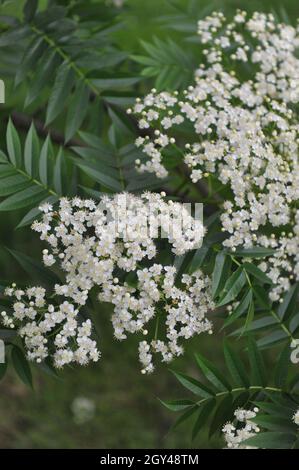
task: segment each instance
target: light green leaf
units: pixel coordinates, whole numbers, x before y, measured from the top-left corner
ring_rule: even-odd
[[[11,119],[10,118],[8,124],[7,128],[6,137],[7,149],[10,161],[12,162],[14,166],[21,167],[22,159],[21,146],[19,137],[17,132],[13,124]]]
[[[30,187],[10,196],[2,202],[0,204],[0,211],[6,211],[19,209],[35,204],[37,204],[48,195],[46,191],[42,188],[38,186],[33,186],[35,187]]]
[[[159,400],[163,406],[164,405],[167,408],[172,411],[182,411],[190,407],[190,406],[194,406],[194,402],[190,400],[187,400],[183,399],[181,400],[165,401]]]
[[[36,174],[37,165],[39,154],[40,148],[39,144],[39,140],[33,122],[30,127],[29,131],[26,137],[24,151],[24,159],[25,169],[28,174],[32,176]]]
[[[48,161],[52,153],[51,143],[49,135],[48,135],[42,147],[40,156],[39,165],[39,173],[40,179],[43,184],[47,186],[48,184]]]
[[[6,178],[1,178],[0,181],[0,196],[6,196],[10,194],[15,193],[26,188],[26,187],[30,187],[31,185],[27,178],[23,177],[24,176],[17,174],[12,175],[14,176],[9,176]]]

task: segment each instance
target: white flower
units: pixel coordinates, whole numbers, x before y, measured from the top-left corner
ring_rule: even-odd
[[[227,248],[261,246],[275,249],[275,254],[267,259],[266,273],[275,285],[271,292],[271,300],[279,301],[283,293],[289,289],[292,279],[299,280],[299,218],[298,199],[299,195],[298,132],[298,117],[294,107],[299,101],[299,60],[296,55],[296,49],[299,45],[299,30],[289,25],[276,23],[272,14],[255,13],[248,19],[246,12],[238,11],[232,22],[228,22],[222,13],[217,12],[198,22],[198,33],[201,41],[205,46],[204,53],[206,60],[195,73],[195,82],[184,91],[181,98],[176,94],[151,92],[149,100],[146,96],[133,111],[138,115],[140,106],[145,117],[155,110],[155,122],[150,122],[151,129],[148,135],[137,141],[147,158],[138,167],[138,171],[155,173],[161,179],[169,174],[162,161],[168,148],[166,137],[172,138],[174,122],[187,121],[194,129],[192,142],[186,142],[183,159],[190,170],[190,180],[195,184],[207,174],[213,174],[225,185],[229,186],[234,196],[228,210],[225,202],[221,222],[228,236],[224,243]],[[235,65],[235,60],[247,63],[247,69]],[[269,227],[275,228],[275,237],[269,236]],[[163,136],[155,137],[160,130],[162,124]],[[290,233],[286,235],[284,231],[286,226],[290,227]],[[160,117],[156,119],[157,111]]]
[[[237,423],[235,426],[233,423],[228,423],[224,426],[222,430],[224,438],[226,442],[227,448],[238,449],[253,449],[254,447],[243,444],[243,441],[253,436],[260,431],[260,428],[253,422],[251,420],[256,417],[258,411],[257,407],[252,410],[237,409],[234,413]],[[240,426],[239,423],[242,423],[243,426]]]
[[[299,409],[298,409],[293,416],[293,420],[295,424],[299,426]]]

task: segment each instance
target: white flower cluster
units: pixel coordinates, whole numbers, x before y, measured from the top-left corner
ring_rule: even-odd
[[[7,297],[12,298],[12,308],[10,312],[3,311],[1,314],[4,326],[18,329],[18,334],[23,339],[26,349],[28,359],[40,363],[50,356],[56,368],[60,368],[67,364],[75,362],[81,365],[85,365],[91,361],[98,362],[99,354],[95,341],[90,338],[92,327],[91,322],[88,318],[85,322],[80,322],[78,317],[79,311],[71,302],[65,301],[57,307],[46,302],[46,290],[41,287],[30,287],[25,290],[19,289],[13,283],[12,287],[6,288],[4,293]]]
[[[195,272],[192,276],[182,275],[182,288],[175,287],[176,268],[169,266],[163,266],[159,264],[155,264],[148,268],[137,270],[137,279],[136,287],[131,287],[127,284],[112,284],[105,286],[99,296],[100,300],[114,303],[114,312],[112,319],[115,337],[121,340],[126,338],[128,333],[143,331],[144,336],[148,334],[146,326],[151,319],[155,319],[154,337],[149,341],[142,341],[139,345],[139,359],[143,366],[142,373],[153,372],[152,353],[160,353],[164,362],[168,362],[183,353],[183,347],[177,343],[182,338],[188,339],[195,335],[207,331],[212,334],[212,326],[206,315],[214,306],[210,294],[210,279],[199,271]],[[158,339],[159,329],[163,332],[165,340]]]
[[[295,424],[299,426],[299,409],[298,409],[293,416],[293,420]]]
[[[255,448],[242,443],[260,431],[259,427],[253,422],[251,420],[256,417],[259,410],[257,407],[252,410],[237,409],[234,413],[237,422],[242,424],[243,426],[240,427],[229,422],[223,428],[223,432],[224,438],[226,442],[227,448],[238,449],[251,449]]]
[[[144,130],[152,128],[148,135],[137,139],[136,144],[146,155],[145,160],[135,162],[140,171],[154,172],[158,177],[165,177],[168,172],[163,163],[164,152],[175,144],[175,137],[179,125],[186,122],[194,128],[194,138],[185,144],[184,160],[191,172],[190,178],[194,183],[213,174],[225,185],[229,186],[233,196],[232,201],[224,202],[221,219],[224,231],[230,234],[223,244],[234,251],[238,247],[262,246],[275,249],[275,253],[259,266],[276,284],[270,295],[273,301],[280,300],[283,292],[288,290],[293,279],[299,279],[299,216],[298,201],[299,191],[298,138],[299,124],[294,105],[299,102],[299,60],[296,56],[296,49],[299,45],[299,30],[289,25],[276,23],[272,14],[255,13],[248,19],[246,12],[238,11],[233,20],[229,23],[221,13],[215,13],[198,23],[198,35],[205,46],[204,53],[206,60],[195,73],[195,84],[183,92],[180,98],[178,92],[170,93],[165,92],[157,93],[155,89],[142,100],[138,99],[133,109],[128,111],[140,116],[139,127]]]
[[[73,361],[85,364],[89,359],[97,360],[99,356],[95,342],[90,339],[91,324],[89,319],[80,326],[77,319],[80,307],[85,305],[90,289],[97,287],[100,300],[112,303],[114,307],[112,319],[115,337],[120,340],[125,339],[128,333],[140,332],[144,335],[148,334],[147,326],[152,319],[154,324],[149,326],[152,339],[147,342],[142,341],[138,349],[144,373],[153,371],[152,353],[160,353],[163,361],[168,361],[184,352],[178,340],[206,331],[211,332],[212,325],[205,315],[214,308],[210,293],[210,280],[199,271],[191,275],[183,275],[179,288],[176,284],[176,269],[172,266],[165,266],[156,263],[148,266],[157,253],[154,237],[159,236],[159,230],[175,254],[181,254],[197,246],[202,240],[204,230],[202,222],[191,217],[184,205],[165,200],[164,195],[145,193],[138,198],[127,193],[103,198],[99,204],[91,200],[71,199],[62,198],[57,209],[48,204],[41,206],[42,220],[33,223],[33,229],[40,233],[40,238],[50,244],[50,249],[43,249],[43,259],[46,266],[57,264],[65,273],[65,283],[55,285],[55,297],[61,304],[57,307],[46,304],[44,288],[31,288],[24,292],[13,288],[6,291],[7,295],[16,297],[12,315],[4,314],[3,322],[8,326],[17,326],[26,346],[29,359],[40,362],[49,355],[54,358],[54,363],[58,368]],[[47,339],[51,335],[51,352]],[[146,261],[146,268],[140,265],[141,261]]]

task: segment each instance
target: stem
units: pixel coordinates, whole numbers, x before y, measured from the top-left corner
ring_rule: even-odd
[[[244,392],[249,391],[255,392],[262,391],[266,391],[278,393],[283,393],[284,391],[283,389],[272,387],[254,386],[250,386],[248,387],[240,387],[225,391],[216,393],[216,394],[211,396],[211,397],[204,398],[195,403],[199,406],[200,406],[204,403],[214,398],[217,398],[229,395],[238,392]]]

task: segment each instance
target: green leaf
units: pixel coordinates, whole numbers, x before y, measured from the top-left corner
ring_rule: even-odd
[[[252,286],[254,295],[258,302],[261,307],[267,310],[269,310],[271,307],[271,302],[269,298],[268,294],[263,287],[257,284]]]
[[[293,314],[296,308],[298,308],[298,301],[299,283],[296,283],[287,291],[283,298],[283,302],[279,305],[278,312],[277,312],[280,319],[285,321],[286,320]]]
[[[221,433],[223,425],[229,420],[233,417],[233,411],[232,407],[233,403],[233,399],[231,394],[229,394],[221,400],[218,406],[212,419],[211,426],[210,424],[209,437],[210,437],[218,431],[218,433]]]
[[[52,153],[51,143],[49,135],[48,135],[42,147],[40,156],[39,165],[39,173],[40,179],[43,184],[47,186],[48,182],[48,160],[50,156]]]
[[[284,330],[278,329],[266,336],[265,336],[257,341],[257,345],[259,349],[265,349],[273,346],[288,338],[289,338],[289,336]]]
[[[262,414],[258,413],[256,417],[252,419],[252,421],[259,425],[262,428],[266,430],[290,433],[290,432],[295,431],[296,433],[296,425],[289,420],[281,417],[275,416],[271,416],[266,414]]]
[[[194,402],[190,400],[180,399],[182,400],[165,401],[159,400],[165,407],[172,411],[182,411],[190,407],[190,406],[194,406]]]
[[[17,174],[18,175],[14,174],[13,176],[9,176],[6,178],[1,178],[0,181],[0,196],[6,196],[10,194],[15,193],[22,190],[29,186],[31,186],[28,180],[21,175]]]
[[[20,167],[21,165],[22,160],[21,147],[20,140],[17,132],[10,118],[8,124],[7,128],[6,137],[7,149],[10,160],[14,166]]]
[[[77,86],[75,90],[69,105],[67,115],[66,122],[65,137],[65,141],[68,142],[74,135],[77,131],[81,125],[84,119],[87,112],[88,107],[89,95],[89,91],[84,82],[82,80]]]
[[[58,115],[62,110],[69,94],[73,85],[74,81],[74,75],[73,71],[66,62],[63,62],[57,71],[57,75],[52,90],[49,100],[48,105],[46,116],[46,125],[49,125]]]
[[[204,398],[208,398],[213,396],[215,394],[210,390],[206,387],[207,386],[201,384],[199,381],[188,376],[174,371],[171,371],[181,384],[186,388],[196,395],[198,395]]]
[[[103,153],[112,160],[114,153],[114,149],[103,142],[104,141],[97,136],[93,134],[87,132],[79,131],[79,135],[82,140],[89,146],[101,152],[98,153]]]
[[[126,88],[131,86],[139,82],[142,79],[139,77],[112,77],[110,78],[99,78],[91,80],[92,84],[97,88],[100,90],[111,89],[117,89]]]
[[[209,400],[199,408],[199,413],[197,418],[194,424],[192,432],[192,440],[194,440],[200,431],[206,423],[210,415],[214,408],[216,403],[216,399],[212,399],[210,400]]]
[[[38,279],[40,283],[41,282],[47,283],[51,285],[57,283],[58,279],[56,275],[53,272],[46,268],[39,262],[27,255],[18,251],[14,250],[8,249],[9,253],[15,258],[23,269],[29,275],[31,279],[34,278]]]
[[[7,157],[4,153],[4,152],[0,150],[0,163],[7,163],[8,161]]]
[[[24,18],[25,22],[30,22],[34,18],[38,5],[38,0],[27,0],[24,7]]]
[[[250,383],[247,376],[245,372],[246,369],[244,365],[237,354],[233,351],[226,340],[224,342],[224,351],[225,361],[228,369],[235,383],[240,386],[249,387]]]
[[[261,355],[254,340],[249,337],[248,340],[248,350],[249,360],[252,372],[253,382],[255,385],[259,385],[265,387],[267,384],[267,376],[265,366]]]
[[[260,448],[273,449],[286,449],[291,448],[295,441],[297,437],[293,434],[281,432],[262,432],[244,441],[245,444],[251,446]]]
[[[252,322],[247,329],[247,332],[250,332],[262,330],[263,328],[267,328],[270,326],[277,325],[277,321],[274,317],[270,316],[267,315]],[[242,330],[242,328],[240,328],[235,331],[234,330],[234,334],[239,334]]]
[[[62,193],[62,149],[60,146],[59,151],[56,160],[54,168],[53,181],[55,190],[60,196]]]
[[[30,187],[21,191],[20,191],[4,200],[4,201],[0,203],[0,211],[5,211],[14,210],[29,206],[34,204],[38,204],[40,201],[46,197],[48,193],[42,188],[38,186]]]
[[[75,165],[79,167],[82,171],[92,178],[92,180],[96,181],[100,183],[104,186],[113,190],[117,192],[121,191],[123,189],[120,183],[116,179],[111,177],[108,175],[101,172],[96,166],[89,163],[82,162],[78,160],[74,159],[71,160],[74,161]]]
[[[242,289],[246,282],[246,276],[241,266],[230,276],[230,277],[226,282],[224,288],[222,292],[222,296],[220,300],[217,305],[218,307],[226,304],[230,302],[235,299]]]
[[[21,220],[16,227],[16,229],[24,227],[30,224],[36,220],[41,213],[38,207],[35,207],[30,210],[25,215]],[[39,204],[42,205],[47,202],[48,203],[52,204],[58,200],[58,196],[50,196],[40,202]]]
[[[45,42],[42,37],[34,38],[28,45],[25,51],[21,62],[18,67],[15,77],[15,84],[16,86],[23,82],[27,74],[36,64],[46,48]]]
[[[222,391],[227,391],[231,390],[230,384],[229,384],[224,376],[206,359],[198,353],[196,353],[195,356],[197,362],[204,375],[207,379],[210,382],[214,385],[217,390]]]
[[[249,289],[244,295],[238,306],[235,309],[228,317],[225,321],[223,327],[224,328],[228,326],[238,319],[248,308],[252,300],[253,295],[251,289]]]
[[[192,406],[194,407],[189,408],[176,420],[174,424],[171,428],[173,430],[177,428],[178,426],[184,422],[189,418],[197,411],[198,407],[197,405]]]
[[[288,403],[288,405],[282,404],[279,399],[279,401],[276,405],[276,403],[271,403],[263,401],[255,401],[255,403],[259,409],[271,415],[289,419],[291,421],[292,417],[294,413],[297,409],[297,403],[296,405],[293,401],[292,403],[292,407],[290,407]],[[279,394],[275,393],[275,397]]]
[[[260,258],[267,257],[273,255],[276,251],[276,250],[268,248],[261,247],[257,247],[238,249],[232,254],[235,256],[245,257],[256,258]]]
[[[275,385],[279,388],[283,388],[286,386],[289,367],[290,361],[290,347],[288,343],[287,343],[281,352],[278,360],[275,367],[274,373],[274,377]]]
[[[250,327],[254,318],[254,314],[255,310],[254,307],[254,303],[252,299],[249,305],[248,311],[245,322],[244,329],[243,331],[246,332]]]
[[[30,367],[22,351],[18,346],[14,345],[11,352],[11,357],[14,368],[17,373],[19,377],[26,385],[31,387],[33,389],[32,376],[30,368]]]
[[[30,175],[36,175],[36,167],[38,160],[40,149],[38,137],[33,122],[31,125],[25,141],[24,154],[24,160],[25,168],[26,172]]]
[[[227,254],[227,253],[222,251],[218,253],[215,260],[215,264],[212,277],[212,295],[214,300],[223,288],[225,283],[230,272],[231,264],[231,258]]]
[[[25,101],[24,107],[27,107],[40,96],[40,94],[48,81],[52,78],[56,70],[60,63],[60,60],[55,50],[44,54],[42,58],[39,62],[39,73],[35,75],[35,76],[29,84],[27,95]]]
[[[208,253],[210,247],[206,244],[204,242],[201,247],[197,249],[192,259],[188,269],[188,273],[191,274],[197,270],[201,267]]]
[[[248,273],[252,275],[262,283],[269,284],[273,284],[273,283],[269,277],[255,265],[251,263],[245,262],[244,264],[243,262],[243,267],[247,272]]]

